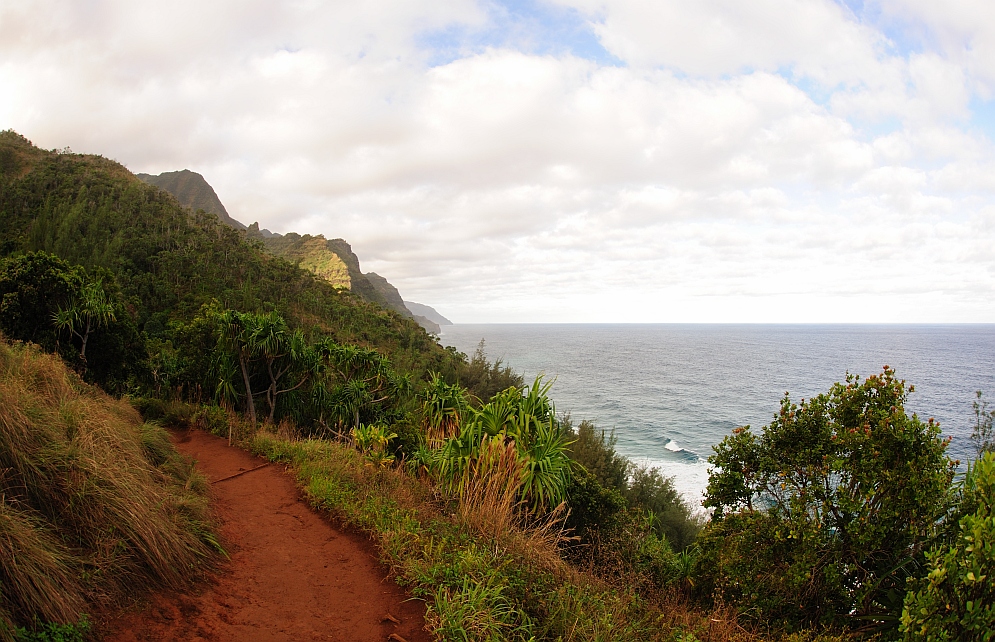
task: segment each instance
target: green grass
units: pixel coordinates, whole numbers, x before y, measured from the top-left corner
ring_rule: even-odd
[[[382,562],[392,570],[398,583],[408,588],[414,597],[426,601],[428,626],[438,640],[476,642],[578,641],[667,642],[679,640],[709,642],[780,640],[787,642],[842,642],[838,638],[815,632],[747,631],[738,623],[734,610],[720,607],[705,608],[689,603],[680,592],[638,592],[634,587],[647,585],[640,578],[620,576],[611,582],[572,567],[560,558],[559,541],[542,525],[514,525],[496,536],[466,520],[456,501],[403,467],[375,467],[349,445],[321,440],[293,440],[260,431],[247,442],[250,451],[289,465],[311,505],[368,534],[379,547]]]
[[[383,562],[396,572],[397,581],[427,603],[427,619],[432,630],[441,640],[652,640],[655,628],[640,600],[580,574],[561,561],[552,547],[517,529],[492,539],[480,535],[457,520],[454,502],[436,496],[429,485],[410,476],[401,469],[372,467],[352,448],[327,441],[287,441],[262,432],[251,441],[251,450],[275,461],[290,463],[310,503],[371,535],[380,548]]]

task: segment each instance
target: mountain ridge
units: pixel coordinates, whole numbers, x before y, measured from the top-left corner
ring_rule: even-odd
[[[144,173],[135,174],[138,178],[147,183],[163,189],[174,196],[182,205],[195,211],[199,209],[215,214],[223,222],[236,229],[245,230],[245,225],[231,217],[213,188],[202,175],[187,169],[177,171],[165,172],[158,175],[152,175]]]
[[[199,209],[216,215],[222,223],[245,232],[248,239],[259,241],[271,253],[296,263],[337,288],[348,289],[369,301],[413,319],[429,332],[440,334],[442,325],[451,323],[429,306],[422,306],[431,310],[431,316],[411,310],[395,287],[379,274],[362,272],[358,258],[347,241],[340,238],[326,239],[324,235],[302,235],[292,232],[283,235],[260,227],[257,221],[247,226],[230,216],[214,189],[201,174],[186,169],[153,175],[143,173],[135,174],[142,181],[160,188],[174,196],[182,205],[195,211]],[[445,320],[442,324],[435,317]]]

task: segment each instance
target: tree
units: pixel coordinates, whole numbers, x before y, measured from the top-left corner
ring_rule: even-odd
[[[9,338],[36,343],[48,351],[55,351],[58,343],[58,329],[55,324],[55,317],[60,305],[65,305],[81,290],[86,279],[86,273],[80,267],[71,265],[56,256],[42,252],[36,252],[0,260],[0,328]]]
[[[274,312],[266,315],[252,315],[248,324],[248,350],[262,361],[268,381],[265,393],[269,410],[268,423],[274,423],[278,396],[300,388],[321,368],[315,352],[307,343],[300,331],[290,331],[282,317]],[[297,382],[280,387],[281,383],[294,375]]]
[[[233,310],[225,310],[217,315],[218,329],[218,346],[221,353],[217,361],[224,366],[226,358],[226,354],[234,356],[238,363],[244,387],[246,400],[246,411],[252,424],[256,425],[256,413],[249,371],[249,365],[254,357],[251,344],[252,320],[250,316],[239,313]]]
[[[255,396],[261,392],[253,389],[252,378],[260,370],[266,381],[263,391],[268,409],[267,422],[275,422],[278,397],[298,389],[319,375],[322,368],[319,352],[305,340],[302,332],[290,330],[282,316],[275,312],[266,314],[242,313],[226,309],[217,315],[218,343],[219,351],[215,359],[215,370],[218,376],[218,393],[225,398],[230,398],[234,391],[233,363],[237,361],[246,397],[246,409],[252,424],[256,422]]]
[[[737,429],[715,448],[705,504],[715,511],[702,539],[701,568],[714,590],[760,617],[808,621],[845,622],[850,615],[880,617],[898,607],[890,596],[905,594],[903,569],[922,558],[922,553],[948,507],[954,463],[944,453],[949,440],[941,440],[939,425],[931,419],[925,423],[905,413],[905,401],[912,388],[895,378],[894,371],[886,367],[882,373],[862,381],[852,374],[825,393],[797,406],[786,396],[774,421],[757,435],[747,427]]]
[[[448,384],[438,373],[433,373],[429,383],[421,394],[423,422],[426,442],[431,447],[436,447],[445,439],[454,435],[458,432],[461,419],[469,407],[469,397],[465,389],[458,384]]]
[[[975,417],[975,424],[972,428],[971,439],[975,446],[976,451],[979,458],[986,452],[995,452],[995,430],[993,430],[993,419],[995,419],[995,410],[989,411],[987,408],[987,401],[982,399],[982,393],[979,389],[976,393],[977,398],[972,404]]]
[[[61,330],[66,330],[81,341],[79,356],[85,367],[87,343],[92,332],[116,320],[114,307],[108,298],[101,279],[96,279],[85,284],[81,289],[71,300],[67,307],[58,309],[54,316],[56,326]]]
[[[409,378],[398,374],[393,370],[388,359],[375,350],[353,345],[341,345],[329,340],[317,346],[318,358],[327,364],[328,379],[326,383],[333,386],[327,398],[331,413],[343,424],[348,423],[357,429],[364,419],[370,424],[391,420],[394,408],[410,393],[411,385]]]
[[[433,454],[432,464],[436,477],[460,493],[474,481],[473,477],[493,473],[491,464],[501,463],[500,470],[504,471],[507,464],[512,463],[522,498],[528,501],[534,511],[553,508],[564,500],[571,475],[568,433],[555,418],[555,407],[547,395],[551,385],[539,376],[530,387],[511,387],[497,394],[479,409],[467,408],[465,417],[460,420],[458,434],[446,439]],[[510,462],[506,456],[510,453],[515,461]]]

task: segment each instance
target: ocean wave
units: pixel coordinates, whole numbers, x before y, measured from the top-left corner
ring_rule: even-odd
[[[704,498],[704,492],[707,487],[709,474],[711,466],[706,460],[695,455],[694,460],[684,459],[678,461],[635,457],[631,458],[634,463],[659,470],[663,475],[673,478],[674,487],[689,503],[693,507],[703,512],[701,504]]]
[[[664,445],[664,449],[676,455],[681,460],[688,463],[696,463],[702,459],[697,453],[680,446],[674,439],[668,439]]]

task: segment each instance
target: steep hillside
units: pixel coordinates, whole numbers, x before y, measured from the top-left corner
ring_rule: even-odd
[[[454,325],[451,321],[436,311],[433,307],[426,305],[409,301],[404,301],[404,304],[414,315],[423,317],[432,322],[440,326],[449,325]]]
[[[374,305],[321,279],[286,260],[272,255],[212,214],[191,212],[165,191],[142,182],[121,165],[101,157],[40,150],[14,131],[0,132],[0,231],[0,256],[44,250],[96,274],[107,269],[104,281],[116,287],[135,326],[151,340],[166,339],[172,322],[192,319],[204,305],[216,300],[220,306],[244,311],[276,311],[296,327],[331,337],[337,341],[374,347],[388,355],[400,370],[421,376],[428,370],[445,370],[452,357],[408,316]]]
[[[384,298],[391,309],[401,311],[414,319],[424,328],[428,331],[438,335],[441,331],[440,325],[421,315],[416,314],[410,310],[403,300],[398,290],[383,277],[374,272],[365,273],[366,278],[370,283]]]
[[[258,222],[247,226],[229,216],[224,206],[209,183],[199,173],[183,170],[156,175],[138,174],[138,178],[165,190],[177,198],[181,204],[195,211],[200,209],[218,216],[219,220],[237,229],[246,230],[248,238],[260,241],[268,251],[308,270],[334,287],[348,289],[366,300],[412,318],[428,331],[439,334],[441,325],[451,324],[432,309],[430,314],[443,319],[443,323],[410,310],[395,287],[377,273],[362,273],[358,258],[344,239],[327,240],[323,235],[311,236],[294,233],[280,234],[259,228]]]
[[[180,171],[166,172],[156,175],[140,173],[136,175],[139,179],[163,189],[176,197],[180,204],[195,211],[199,209],[214,214],[223,222],[237,229],[245,230],[246,226],[230,216],[214,190],[201,174],[185,169]]]
[[[247,237],[262,241],[267,250],[276,255],[298,264],[334,287],[355,290],[352,286],[353,281],[349,267],[337,254],[328,248],[328,243],[323,236],[299,235],[295,233],[285,235],[273,234],[265,238],[258,230],[258,224],[254,223],[249,229]]]

